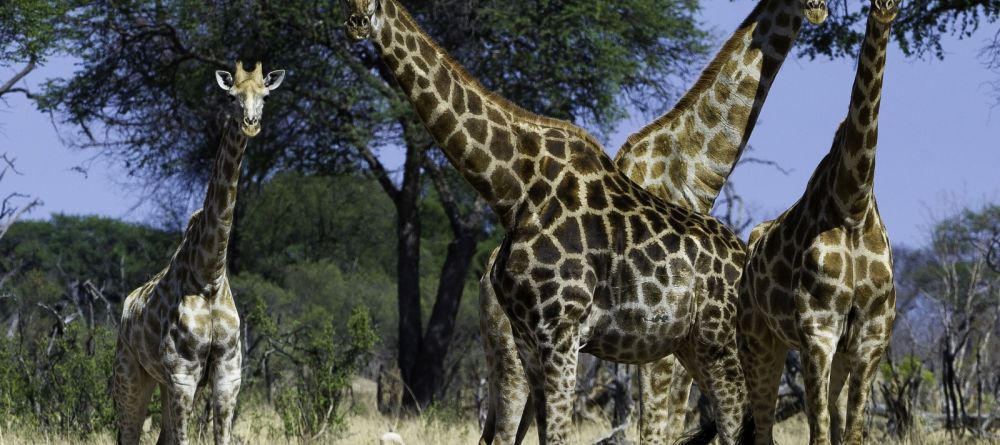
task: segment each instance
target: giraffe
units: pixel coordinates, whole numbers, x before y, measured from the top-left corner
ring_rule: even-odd
[[[584,130],[569,123],[535,115],[486,90],[430,39],[396,0],[347,0],[346,36],[353,41],[370,40],[436,142],[449,160],[493,209],[507,234],[494,260],[488,283],[508,316],[531,392],[541,443],[567,443],[578,351],[625,363],[643,363],[676,353],[713,402],[723,443],[731,443],[752,433],[745,389],[735,338],[736,291],[746,251],[738,237],[714,218],[661,201],[623,176],[597,141]]]
[[[203,207],[192,215],[179,246],[168,266],[126,298],[118,337],[113,374],[113,392],[119,425],[118,444],[138,444],[151,395],[158,383],[163,401],[163,419],[158,444],[188,444],[187,423],[197,389],[206,384],[211,384],[215,444],[230,443],[232,419],[241,382],[240,320],[233,299],[226,272],[226,256],[233,215],[242,158],[248,140],[259,133],[263,103],[266,96],[280,85],[284,77],[284,70],[271,71],[265,78],[259,62],[253,71],[245,71],[241,62],[236,62],[235,76],[225,71],[215,71],[218,86],[227,91],[234,104],[232,114],[221,141]]]
[[[826,2],[807,0],[762,0],[753,9],[708,65],[694,85],[670,111],[628,138],[615,158],[618,169],[637,184],[666,201],[705,214],[711,211],[725,181],[743,152],[774,79],[795,41],[804,19],[818,24],[826,19]],[[515,373],[522,374],[510,328],[491,288],[483,281],[480,294],[481,318],[491,379],[490,409],[482,442],[490,444],[495,436],[500,443],[520,442],[527,424],[518,414],[527,399],[526,381]],[[673,356],[640,366],[639,380],[641,385],[640,428],[643,443],[668,443],[683,429],[691,378]]]
[[[740,355],[745,366],[753,413],[758,429],[757,444],[770,444],[779,381],[787,349],[794,348],[801,352],[806,388],[806,402],[811,444],[862,443],[863,413],[870,385],[889,340],[895,315],[895,297],[890,246],[873,192],[874,168],[881,91],[890,26],[899,9],[898,0],[873,0],[860,52],[847,118],[839,125],[831,149],[813,173],[802,197],[779,217],[756,227],[751,233],[749,253],[740,294]]]

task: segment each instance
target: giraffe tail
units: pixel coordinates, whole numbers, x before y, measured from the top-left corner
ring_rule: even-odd
[[[698,429],[686,434],[676,441],[676,445],[707,445],[713,441],[718,434],[718,426],[714,419],[711,421],[700,425]],[[743,418],[741,425],[734,435],[736,439],[734,443],[740,445],[754,445],[756,433],[754,419],[748,409]]]

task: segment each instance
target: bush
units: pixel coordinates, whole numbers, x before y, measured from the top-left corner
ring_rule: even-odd
[[[83,437],[114,428],[114,409],[108,388],[115,347],[115,336],[111,329],[103,326],[87,327],[81,322],[67,324],[61,332],[53,330],[51,348],[38,348],[32,353],[26,350],[24,341],[19,335],[9,338],[0,338],[0,411],[8,421],[52,431],[71,432]]]
[[[351,377],[368,359],[377,342],[377,337],[366,308],[360,307],[353,311],[347,323],[347,333],[346,346],[339,346],[338,336],[332,324],[326,324],[324,329],[307,336],[301,362],[291,372],[275,401],[275,407],[282,419],[286,436],[305,438],[315,438],[329,431],[335,431],[343,428],[346,411],[340,408],[351,386]]]

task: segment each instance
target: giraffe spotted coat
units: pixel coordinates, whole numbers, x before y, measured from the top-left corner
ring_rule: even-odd
[[[735,442],[747,413],[745,386],[736,351],[735,324],[736,289],[745,256],[742,242],[716,219],[660,201],[621,174],[599,144],[583,130],[565,122],[533,115],[484,89],[430,39],[395,0],[349,0],[347,35],[356,40],[370,38],[433,137],[450,161],[492,207],[507,232],[489,279],[511,324],[536,406],[536,418],[542,443],[572,442],[570,419],[577,355],[581,350],[605,359],[640,364],[676,353],[714,403],[724,444]]]
[[[770,444],[779,382],[787,350],[793,348],[801,351],[811,444],[847,443],[860,444],[863,437],[863,412],[871,384],[890,337],[895,314],[895,302],[890,245],[873,194],[874,160],[878,129],[878,116],[889,29],[900,5],[894,0],[874,0],[869,15],[866,34],[861,49],[847,117],[837,130],[830,153],[820,162],[800,200],[774,220],[766,222],[753,229],[740,299],[740,351],[746,373],[759,444]]]

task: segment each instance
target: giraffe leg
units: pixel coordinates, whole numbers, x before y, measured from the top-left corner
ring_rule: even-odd
[[[155,382],[132,355],[127,352],[119,341],[116,353],[112,384],[112,390],[117,417],[118,431],[117,444],[122,445],[130,445],[139,443],[143,425],[152,393],[155,387]]]
[[[540,445],[553,445],[570,443],[571,422],[573,398],[576,385],[576,375],[578,355],[578,326],[573,323],[560,323],[547,329],[540,327],[534,337],[547,339],[544,343],[538,342],[536,347],[531,348],[519,341],[519,349],[527,374],[531,391],[531,398],[535,405],[535,414]]]
[[[639,379],[641,387],[640,410],[640,441],[645,444],[668,444],[684,430],[686,410],[692,379],[674,355],[656,361],[639,365]]]
[[[854,337],[856,344],[851,350],[852,359],[850,376],[848,382],[848,397],[846,413],[846,428],[844,444],[861,444],[863,440],[864,412],[871,385],[891,334],[892,318],[886,326],[884,320],[871,321],[864,324],[860,330],[860,334]]]
[[[210,370],[212,378],[212,400],[214,424],[214,439],[216,445],[225,445],[230,443],[233,417],[241,384],[241,364],[242,358],[240,341],[236,341],[236,348],[230,350],[228,356],[213,362],[213,369]]]
[[[844,391],[846,378],[850,372],[849,365],[849,356],[839,351],[834,355],[831,373],[830,388],[830,407],[829,405],[831,443],[837,445],[843,443],[843,439],[846,427],[846,408],[848,391]]]
[[[741,311],[739,324],[740,334],[738,338],[740,359],[743,365],[752,415],[754,420],[757,445],[773,445],[773,427],[775,423],[775,411],[781,377],[788,348],[781,343],[751,308]]]
[[[800,352],[802,357],[806,397],[806,410],[810,432],[810,445],[827,445],[831,443],[830,432],[830,424],[829,403],[832,362],[837,344],[837,335],[832,332],[815,332],[811,333],[803,333],[801,342],[803,346]]]
[[[201,375],[200,369],[196,369],[191,375],[185,374],[177,374],[170,376],[171,382],[161,386],[161,397],[164,401],[164,410],[163,423],[158,444],[168,444],[189,445],[189,440],[187,428],[195,397],[198,382],[194,375]]]
[[[740,365],[736,348],[732,347],[722,351],[700,350],[696,352],[696,360],[702,370],[698,384],[700,388],[705,388],[704,392],[711,403],[715,417],[714,421],[718,429],[719,443],[725,445],[741,442],[744,438],[742,434],[745,418],[750,415],[747,404],[746,383],[743,372]],[[692,363],[688,361],[685,365]]]
[[[168,386],[164,384],[160,384],[160,390],[161,408],[162,412],[161,419],[161,428],[156,445],[169,445],[175,443],[172,426],[174,421],[172,415],[174,409],[171,404],[172,399],[167,396],[169,392]]]
[[[489,376],[488,413],[480,443],[502,445],[520,443],[530,422],[530,415],[524,416],[528,401],[529,387],[514,338],[510,321],[497,300],[495,290],[487,274],[480,282],[480,321]]]
[[[686,427],[686,417],[688,410],[688,403],[693,382],[693,375],[685,369],[681,363],[674,357],[675,366],[674,366],[669,389],[669,404],[668,408],[669,418],[669,428],[665,439],[665,443],[671,443],[672,440],[682,435]]]

